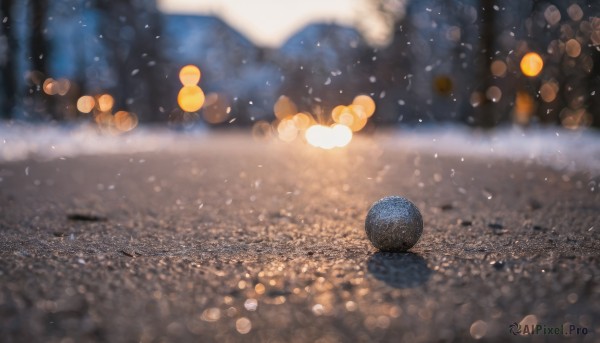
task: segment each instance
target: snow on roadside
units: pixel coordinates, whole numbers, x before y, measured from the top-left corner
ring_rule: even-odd
[[[573,171],[585,171],[595,174],[600,173],[600,132],[592,130],[571,131],[555,127],[528,129],[516,127],[505,127],[487,132],[474,130],[463,126],[449,126],[401,131],[394,135],[387,143],[393,146],[416,151],[420,153],[428,153],[434,156],[454,156],[460,158],[494,158],[535,163],[551,167],[557,170]]]
[[[118,154],[157,151],[175,149],[180,133],[170,130],[139,129],[126,135],[120,136],[114,136],[100,133],[95,127],[86,125],[73,127],[30,125],[12,125],[0,124],[0,162],[17,161],[32,158],[46,160],[83,155]]]
[[[591,130],[583,131],[570,131],[554,127],[537,129],[503,128],[488,132],[478,131],[460,126],[444,126],[421,129],[396,130],[390,135],[384,135],[384,139],[380,142],[389,148],[413,151],[417,153],[444,156],[509,159],[515,161],[531,162],[549,166],[559,170],[574,171],[587,171],[595,174],[600,173],[600,132]],[[116,154],[159,151],[191,151],[196,143],[202,143],[211,134],[206,131],[181,132],[167,129],[141,127],[126,135],[120,136],[112,136],[101,134],[94,128],[90,126],[64,127],[60,126],[20,125],[9,125],[0,123],[0,162],[17,161],[32,158],[43,160],[83,155]]]

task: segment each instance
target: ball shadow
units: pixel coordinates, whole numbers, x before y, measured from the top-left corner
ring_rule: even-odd
[[[432,271],[428,266],[424,258],[419,255],[412,253],[395,253],[379,252],[370,256],[367,265],[368,272],[378,279],[395,288],[413,288],[423,284],[430,278]]]

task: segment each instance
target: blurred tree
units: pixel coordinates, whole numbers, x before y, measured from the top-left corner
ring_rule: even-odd
[[[454,90],[450,92],[454,101],[461,102],[459,118],[470,124],[482,127],[491,127],[511,119],[510,115],[521,112],[526,116],[512,119],[521,124],[532,122],[560,124],[566,115],[576,118],[568,120],[582,126],[589,125],[589,118],[593,118],[593,126],[600,126],[600,96],[599,69],[600,50],[590,40],[591,27],[599,26],[600,3],[596,1],[565,0],[512,2],[507,0],[464,0],[456,1],[438,0],[408,1],[405,11],[390,6],[402,0],[371,0],[373,8],[391,25],[395,26],[394,37],[390,46],[382,51],[383,57],[377,60],[377,81],[382,80],[388,95],[393,94],[390,100],[400,98],[403,105],[400,118],[409,119],[417,114],[434,119],[441,119],[437,113],[446,109],[454,111],[455,106],[450,102],[446,108],[435,105],[443,103],[443,99],[427,93],[427,83],[433,75],[433,85],[452,85],[452,83],[438,83],[434,75],[423,70],[424,65],[434,72],[446,63],[451,67],[450,80],[454,81]],[[541,53],[545,67],[539,76],[529,77],[522,74],[518,67],[521,57],[529,51]],[[549,82],[555,82],[559,90],[555,99],[547,102],[540,98],[540,86]],[[459,44],[449,48],[441,34],[447,27],[458,28]],[[494,61],[508,70],[500,75],[491,73]],[[581,53],[568,54],[564,48],[569,40]],[[380,103],[391,109],[391,101],[385,99]]]
[[[486,94],[487,90],[494,85],[493,76],[491,72],[491,65],[494,59],[495,50],[495,43],[497,32],[495,26],[495,12],[494,8],[495,4],[495,0],[480,0],[479,12],[480,38],[480,53],[476,55],[476,71],[478,86],[478,91],[482,94]],[[503,120],[508,120],[508,114],[499,112],[495,103],[487,96],[482,96],[482,101],[474,110],[473,124],[486,128],[491,128]]]
[[[46,75],[46,69],[48,57],[47,55],[48,49],[48,42],[45,36],[45,23],[47,15],[48,6],[47,1],[43,0],[38,1],[30,1],[30,10],[31,20],[30,25],[31,33],[30,46],[32,69],[42,72]]]
[[[469,105],[469,95],[478,85],[477,70],[481,69],[479,59],[486,63],[486,58],[479,57],[480,36],[476,8],[472,1],[428,0],[424,1],[410,1],[397,15],[393,16],[394,36],[389,46],[379,51],[374,58],[376,82],[381,90],[375,92],[381,95],[377,107],[383,110],[378,112],[377,121],[387,123],[395,121],[437,121],[461,119],[470,122],[474,119],[473,107]],[[376,7],[381,11],[388,10],[385,4],[400,2],[389,0],[373,0],[382,5]]]
[[[166,115],[161,113],[160,109],[164,106],[164,81],[167,76],[163,69],[164,63],[160,46],[161,26],[161,15],[158,11],[155,0],[126,0],[122,1],[96,0],[95,7],[100,13],[100,34],[105,42],[110,66],[113,70],[112,74],[115,79],[115,86],[110,90],[115,99],[115,109],[132,111],[139,115],[140,119],[146,121],[166,120]]]
[[[0,3],[0,19],[2,23],[2,41],[0,41],[0,61],[2,81],[1,87],[2,91],[2,106],[0,109],[0,118],[7,119],[11,119],[14,108],[16,99],[15,100],[17,85],[16,87],[15,68],[15,56],[18,46],[17,40],[15,37],[15,31],[13,25],[13,9],[14,1],[10,0],[2,0]]]
[[[31,96],[31,110],[33,110],[36,119],[50,115],[51,118],[58,119],[57,114],[54,110],[54,99],[43,92],[43,83],[45,78],[49,77],[47,68],[48,64],[50,49],[49,41],[46,36],[46,19],[48,16],[48,0],[38,0],[29,2],[30,28],[31,31],[29,51],[30,51],[31,70],[39,73],[42,77],[29,86],[28,92]]]

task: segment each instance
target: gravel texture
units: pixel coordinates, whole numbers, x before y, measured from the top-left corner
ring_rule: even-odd
[[[180,139],[177,149],[153,152],[59,158],[48,161],[28,160],[0,163],[0,340],[4,342],[199,342],[267,341],[272,342],[399,342],[464,341],[479,338],[489,341],[525,341],[509,332],[512,323],[586,327],[590,333],[573,337],[571,341],[600,342],[600,199],[597,175],[569,170],[556,170],[533,163],[425,152],[396,145],[384,136],[359,137],[346,149],[323,151],[299,144],[259,143],[244,134],[217,134],[205,139]],[[380,253],[365,236],[364,223],[369,205],[381,197],[400,194],[414,201],[424,216],[424,233],[410,253]],[[565,337],[539,335],[526,341],[559,341]]]

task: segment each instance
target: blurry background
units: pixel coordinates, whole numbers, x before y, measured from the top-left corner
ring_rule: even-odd
[[[426,0],[245,1],[137,0],[110,1],[92,0],[29,1],[0,0],[0,116],[5,120],[48,121],[89,121],[128,132],[139,122],[167,122],[177,125],[252,126],[265,131],[274,119],[279,125],[288,112],[303,112],[313,121],[328,123],[336,106],[350,104],[357,95],[366,94],[377,104],[375,113],[365,127],[403,123],[459,122],[474,126],[491,127],[503,123],[560,125],[572,129],[600,125],[600,2],[592,1]],[[184,65],[196,65],[202,73],[199,84],[205,96],[201,110],[189,112],[178,95],[182,87],[179,74]],[[285,115],[276,118],[278,102]]]

